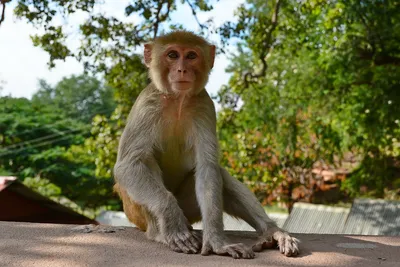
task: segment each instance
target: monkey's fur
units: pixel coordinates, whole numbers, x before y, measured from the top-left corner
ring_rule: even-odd
[[[264,210],[253,194],[242,184],[231,176],[218,162],[219,153],[216,131],[216,114],[212,100],[204,88],[214,61],[215,47],[202,38],[187,31],[176,31],[159,38],[145,47],[145,62],[148,67],[153,82],[143,90],[135,102],[120,140],[117,162],[114,169],[115,187],[123,202],[124,210],[129,220],[146,233],[148,238],[164,243],[176,252],[195,253],[201,251],[204,256],[212,252],[219,254],[228,254],[235,258],[254,258],[254,252],[271,247],[275,243],[286,256],[298,255],[298,240],[279,228],[266,214]],[[241,244],[231,244],[223,232],[223,211],[244,220],[252,226],[260,235],[259,241],[251,248]],[[171,85],[175,79],[185,80],[190,73],[195,77],[189,90],[179,90]],[[203,235],[199,236],[190,225],[200,219],[203,223]],[[189,51],[194,59],[188,57],[185,51]],[[177,88],[183,84],[178,82]],[[171,72],[178,71],[179,75]]]

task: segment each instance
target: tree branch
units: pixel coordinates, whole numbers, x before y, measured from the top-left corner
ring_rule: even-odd
[[[155,39],[157,37],[158,33],[159,24],[161,23],[160,13],[162,8],[164,4],[164,1],[159,1],[158,3],[156,15],[156,20],[153,25],[154,25],[153,39]]]
[[[158,3],[156,14],[156,20],[153,24],[154,28],[153,35],[153,39],[155,39],[158,35],[158,31],[160,23],[164,21],[168,17],[173,1],[174,0],[166,0],[168,1],[163,0],[159,0]],[[167,4],[167,10],[165,14],[161,14],[162,7],[163,7],[166,2]]]
[[[201,29],[201,30],[206,29],[207,29],[207,26],[201,23],[198,18],[197,16],[197,12],[195,11],[195,7],[193,5],[189,0],[185,0],[185,1],[190,7],[192,11],[192,13],[197,23]]]
[[[12,0],[0,0],[0,4],[2,5],[2,11],[0,19],[0,27],[2,23],[5,19],[5,15],[6,3],[10,2]]]
[[[267,32],[267,36],[263,42],[264,49],[265,48],[261,54],[260,52],[259,60],[260,60],[262,64],[262,68],[260,72],[258,73],[249,72],[245,73],[244,78],[244,82],[245,82],[243,90],[249,87],[249,83],[252,82],[251,80],[265,76],[268,68],[268,65],[266,61],[266,56],[269,54],[271,46],[272,33],[274,32],[278,24],[278,18],[280,7],[281,2],[280,0],[276,0],[276,2],[273,15],[272,14],[271,24]]]
[[[250,83],[253,83],[255,79],[265,76],[268,68],[268,65],[266,61],[266,57],[270,52],[272,39],[272,35],[276,28],[278,24],[279,13],[281,2],[281,0],[276,0],[275,6],[274,8],[274,12],[272,16],[271,23],[267,31],[267,35],[265,39],[262,44],[263,44],[264,48],[260,54],[258,59],[262,62],[262,67],[260,71],[256,73],[250,71],[245,73],[243,78],[244,82],[244,85],[238,94],[233,104],[233,108],[236,108],[241,95],[244,91],[246,89],[250,86]]]

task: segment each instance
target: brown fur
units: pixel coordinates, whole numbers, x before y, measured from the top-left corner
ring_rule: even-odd
[[[183,30],[178,30],[170,33],[169,34],[157,37],[153,42],[156,45],[161,45],[163,46],[169,44],[175,43],[183,45],[192,46],[200,46],[206,48],[212,44],[210,43],[200,36],[196,35],[192,32]]]
[[[142,207],[144,206],[139,205],[132,200],[124,189],[120,187],[118,183],[117,182],[114,186],[114,191],[117,192],[123,203],[123,208],[124,212],[129,220],[131,222],[137,226],[140,230],[145,231],[147,230],[147,223],[145,215],[146,210]]]

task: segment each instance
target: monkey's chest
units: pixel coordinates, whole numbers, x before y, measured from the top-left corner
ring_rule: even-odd
[[[164,183],[169,190],[174,191],[194,168],[195,167],[194,160],[194,149],[193,151],[190,129],[185,123],[184,121],[168,121],[164,126],[160,137],[161,143],[160,141],[161,148],[157,151],[156,156],[158,162],[163,174]]]

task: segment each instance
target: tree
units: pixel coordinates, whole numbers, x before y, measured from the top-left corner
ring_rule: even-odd
[[[344,166],[343,159],[350,154],[361,159],[358,166],[342,186],[352,197],[362,194],[362,186],[366,187],[368,194],[383,198],[386,189],[396,189],[400,183],[398,165],[399,160],[398,146],[400,106],[400,95],[396,93],[399,82],[399,28],[400,22],[399,7],[395,1],[291,1],[266,2],[253,0],[239,9],[239,20],[237,24],[227,23],[222,32],[224,38],[239,37],[239,53],[232,58],[232,64],[229,69],[233,74],[229,84],[219,93],[219,100],[223,108],[220,114],[220,127],[224,150],[233,172],[270,192],[279,201],[284,195],[291,206],[295,187],[307,187],[306,193],[296,198],[311,201],[316,182],[311,170],[318,163]],[[240,162],[244,155],[249,163],[243,167]],[[254,73],[252,66],[262,71]],[[278,15],[275,11],[279,9],[279,3],[282,7]],[[264,177],[261,182],[256,177]]]
[[[400,182],[399,170],[400,102],[398,91],[399,83],[400,12],[398,2],[389,0],[372,1],[340,0],[278,0],[272,1],[248,0],[237,9],[237,23],[228,22],[218,30],[225,45],[234,40],[237,44],[237,53],[232,55],[229,70],[233,77],[221,90],[217,98],[223,108],[218,115],[219,131],[224,164],[230,167],[230,171],[252,187],[266,202],[283,201],[291,207],[295,200],[316,201],[315,192],[321,189],[322,180],[311,172],[317,166],[344,167],[349,157],[355,158],[358,166],[349,168],[352,172],[341,186],[347,196],[367,194],[379,197],[386,196],[389,189],[397,194]],[[116,108],[110,117],[106,115],[94,117],[92,134],[83,145],[75,148],[75,158],[84,158],[96,165],[96,177],[109,178],[116,153],[116,144],[133,101],[148,81],[141,59],[136,53],[136,48],[165,30],[183,26],[171,23],[169,15],[180,7],[179,2],[189,5],[197,19],[197,12],[212,10],[212,1],[147,1],[141,0],[128,5],[125,10],[127,16],[138,15],[142,19],[135,25],[101,14],[92,13],[97,3],[93,0],[58,1],[19,0],[15,12],[20,18],[44,29],[44,33],[33,37],[33,42],[49,53],[51,67],[58,60],[74,57],[82,61],[87,71],[103,74],[106,83],[115,89]],[[87,12],[88,18],[79,28],[83,45],[73,52],[67,45],[68,36],[54,18],[59,14],[68,15],[78,11]],[[206,31],[207,27],[199,23],[200,29]]]
[[[32,100],[34,104],[53,106],[59,110],[63,111],[67,116],[78,119],[84,122],[90,122],[93,117],[98,114],[109,116],[116,106],[113,97],[113,89],[109,86],[105,86],[102,82],[95,78],[83,74],[78,76],[73,75],[68,78],[63,78],[53,89],[45,80],[39,80],[39,90],[33,95]]]
[[[198,11],[207,11],[213,8],[207,1],[174,1],[170,0],[156,1],[136,1],[125,8],[126,17],[136,14],[141,14],[141,22],[137,24],[128,23],[106,15],[92,12],[97,3],[91,0],[59,1],[53,1],[19,0],[14,11],[17,16],[37,26],[43,26],[44,34],[32,37],[33,43],[48,52],[50,56],[49,66],[53,67],[57,60],[63,60],[69,57],[74,57],[83,63],[86,71],[104,75],[105,83],[114,89],[114,98],[117,105],[112,115],[99,113],[93,118],[91,134],[83,145],[73,146],[68,152],[74,153],[74,158],[78,159],[83,158],[95,165],[95,174],[97,178],[112,182],[111,171],[116,159],[117,145],[120,136],[127,116],[133,103],[140,92],[148,83],[147,71],[142,62],[141,57],[135,54],[136,48],[159,34],[168,28],[178,28],[182,26],[170,23],[170,14],[183,4],[188,5],[192,10],[195,18]],[[35,97],[33,102],[56,103],[58,107],[66,105],[73,107],[73,103],[81,104],[74,99],[82,99],[83,92],[75,96],[78,88],[69,85],[78,83],[74,79],[58,84],[54,89],[41,80],[41,89]],[[78,11],[86,12],[89,18],[79,27],[78,31],[81,35],[82,46],[73,52],[66,44],[67,37],[62,27],[58,26],[54,18],[59,15],[69,15]],[[199,23],[199,27],[204,30],[206,25]],[[112,189],[110,185],[109,189],[110,193]]]
[[[53,106],[37,105],[31,103],[28,99],[21,98],[1,97],[0,102],[0,170],[4,174],[17,176],[26,184],[47,196],[59,201],[66,197],[78,204],[77,210],[94,209],[109,205],[117,205],[116,197],[112,194],[112,180],[95,176],[95,165],[90,153],[81,152],[80,147],[90,135],[90,127],[76,119],[67,117],[61,112],[56,111]]]
[[[64,1],[54,0],[50,1],[32,0],[18,0],[14,11],[17,17],[44,29],[44,33],[32,37],[34,45],[41,47],[50,55],[49,67],[54,67],[56,60],[64,60],[69,57],[74,57],[83,62],[86,70],[90,70],[103,72],[108,70],[111,66],[127,59],[133,55],[138,46],[157,36],[167,28],[178,28],[182,25],[170,23],[170,14],[184,5],[188,6],[199,23],[199,27],[203,30],[207,29],[208,24],[200,23],[197,17],[197,12],[212,10],[211,0],[185,0],[181,1],[167,0],[144,0],[134,1],[125,7],[125,13],[127,17],[135,15],[140,15],[140,23],[125,22],[114,17],[101,14],[95,12],[96,7],[101,4],[95,0],[82,0]],[[66,43],[68,36],[65,29],[57,23],[57,15],[66,17],[78,11],[84,13],[88,18],[77,30],[81,35],[81,45],[76,51],[71,49]]]

